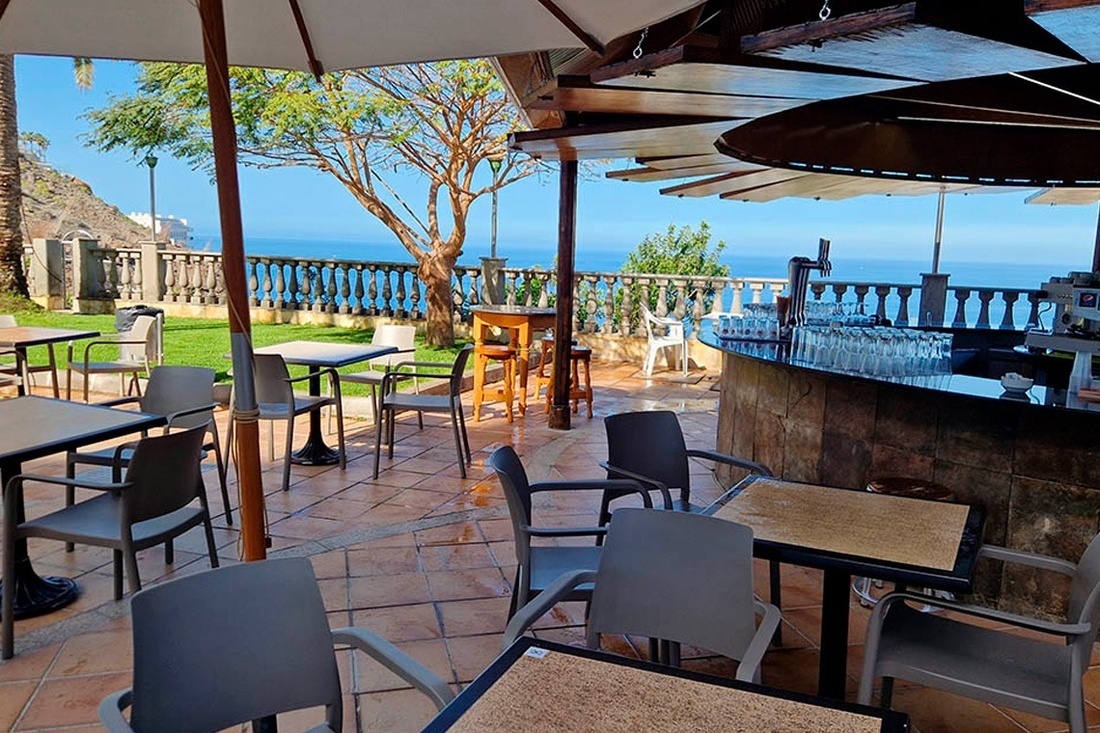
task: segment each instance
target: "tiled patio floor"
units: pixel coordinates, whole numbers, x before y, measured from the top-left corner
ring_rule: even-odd
[[[506,506],[496,481],[485,472],[484,460],[495,447],[511,442],[522,456],[533,480],[598,477],[606,446],[601,416],[628,410],[669,409],[677,411],[691,447],[714,447],[717,395],[708,379],[693,385],[639,378],[636,366],[595,364],[596,420],[576,415],[570,432],[551,431],[539,407],[509,425],[491,404],[480,422],[468,424],[474,463],[466,480],[460,478],[448,424],[428,417],[421,432],[411,416],[399,424],[394,460],[383,459],[380,480],[371,480],[373,427],[365,422],[349,423],[349,467],[294,468],[290,492],[278,491],[281,463],[264,461],[272,555],[308,555],[313,562],[333,626],[359,625],[383,635],[459,687],[472,679],[499,653],[515,560]],[[131,661],[128,601],[111,601],[110,552],[80,546],[69,555],[58,542],[31,541],[31,553],[38,572],[76,577],[84,590],[79,600],[59,612],[16,623],[17,657],[0,665],[0,729],[98,731],[96,705],[106,693],[129,685]],[[814,571],[784,565],[784,644],[766,655],[763,674],[765,684],[807,692],[815,691],[822,578]],[[340,651],[341,676],[346,690],[346,729],[366,731],[418,730],[434,713],[430,703],[369,660]],[[1065,730],[1058,723],[899,683],[894,707],[909,713],[920,732],[985,733]],[[142,553],[139,563],[146,583],[207,569],[202,535],[196,530],[177,541],[175,567],[166,566],[159,548]],[[536,508],[536,523],[590,524],[599,497],[548,498]],[[535,633],[542,638],[578,642],[583,639],[582,608],[564,603],[543,619]],[[236,562],[238,532],[226,524],[211,461],[206,474],[222,562]],[[862,658],[863,630],[869,613],[853,602],[848,688],[854,689]],[[692,466],[697,503],[717,496],[720,490],[706,465]],[[61,496],[39,487],[26,493],[31,516],[61,505]],[[688,658],[687,667],[730,675],[733,666],[718,658]],[[610,639],[606,645],[623,654],[643,656],[647,645],[637,639]],[[24,467],[36,473],[63,473],[63,463],[51,458]],[[1086,678],[1088,699],[1100,703],[1100,670],[1092,669]],[[282,730],[295,730],[320,715],[311,712],[286,723]],[[758,565],[758,592],[766,592],[766,566]],[[1089,703],[1089,719],[1100,731],[1100,709]]]

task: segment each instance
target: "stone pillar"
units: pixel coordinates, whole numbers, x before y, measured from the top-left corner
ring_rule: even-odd
[[[945,321],[948,282],[950,275],[942,273],[922,273],[921,291],[917,323],[921,326],[943,326]]]
[[[64,308],[65,293],[64,249],[61,240],[36,238],[32,240],[32,255],[28,275],[28,285],[31,297],[34,301],[48,310],[58,310]]]
[[[100,285],[104,278],[101,261],[91,253],[99,248],[99,240],[81,238],[75,241],[72,246],[72,270],[73,286],[72,311],[78,313],[94,313],[105,312],[102,306],[102,295]]]
[[[503,270],[508,258],[481,257],[482,284],[481,291],[482,303],[488,305],[506,305],[505,280]]]
[[[153,242],[142,242],[140,246],[141,256],[140,263],[142,279],[142,288],[141,299],[147,302],[161,302],[164,297],[164,264],[160,255],[163,245]]]

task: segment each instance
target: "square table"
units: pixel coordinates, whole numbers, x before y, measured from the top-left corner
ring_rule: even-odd
[[[51,364],[56,364],[53,348],[54,343],[94,337],[101,335],[99,331],[26,326],[16,326],[17,327],[0,328],[0,347],[15,349],[17,372],[23,375],[23,367],[27,359],[27,348],[38,345],[48,345]],[[54,397],[58,398],[58,388],[55,368],[53,383]],[[28,386],[21,381],[18,394],[21,396],[27,393]]]
[[[602,733],[712,733],[756,733],[763,730],[772,733],[902,733],[909,729],[907,716],[901,713],[804,695],[631,659],[599,651],[577,648],[529,638],[520,638],[484,671],[423,730],[427,733],[441,731],[491,733],[556,733],[575,730],[598,730]]]
[[[89,444],[165,425],[167,417],[80,403],[29,396],[0,401],[0,481],[4,486],[14,476],[20,473],[23,462],[74,449]],[[56,577],[41,578],[33,571],[28,554],[26,538],[15,544],[16,569],[14,578],[3,578],[0,582],[15,582],[17,586],[15,618],[23,618],[49,612],[65,606],[77,597],[79,589],[72,579]],[[21,494],[14,509],[17,523],[25,520],[25,510]]]
[[[253,353],[281,355],[287,364],[302,365],[309,367],[309,395],[320,396],[320,370],[328,368],[337,368],[398,352],[397,347],[390,345],[352,344],[298,340],[255,349]],[[320,410],[313,410],[310,414],[310,433],[304,446],[290,456],[293,463],[303,465],[331,465],[339,462],[339,454],[325,443],[321,430]]]
[[[845,687],[851,576],[855,575],[951,592],[968,592],[983,531],[984,511],[981,507],[951,502],[940,502],[786,481],[772,477],[750,476],[721,496],[705,513],[749,526],[754,531],[754,556],[824,570],[818,694],[842,700]]]
[[[544,308],[525,306],[492,305],[475,307],[470,309],[473,316],[473,333],[475,349],[483,344],[486,330],[492,326],[508,330],[515,333],[516,342],[514,346],[518,347],[517,365],[520,387],[518,392],[520,413],[525,415],[527,407],[527,389],[530,351],[534,331],[554,328],[557,311],[553,308]]]

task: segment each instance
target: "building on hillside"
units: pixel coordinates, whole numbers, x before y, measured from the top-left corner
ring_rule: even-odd
[[[166,239],[174,244],[189,246],[192,229],[185,218],[177,217],[173,215],[157,215],[157,237],[158,241]],[[150,214],[145,212],[131,212],[128,217],[141,226],[149,228],[151,224]]]

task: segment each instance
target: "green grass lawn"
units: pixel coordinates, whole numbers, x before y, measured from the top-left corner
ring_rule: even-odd
[[[165,364],[202,366],[215,369],[218,381],[228,381],[231,364],[228,356],[230,349],[228,322],[224,320],[209,320],[173,317],[166,317],[164,339]],[[369,343],[374,329],[350,329],[330,326],[253,324],[252,333],[254,348],[296,340],[307,340],[342,343]],[[0,312],[14,312],[20,325],[96,330],[104,334],[115,332],[113,315],[81,315],[28,308],[17,309],[18,301],[0,302]],[[464,342],[458,342],[454,348],[439,348],[425,345],[419,337],[415,360],[450,363]],[[34,347],[29,350],[29,358],[32,364],[46,363],[46,347]],[[102,360],[115,358],[112,346],[93,347],[92,358]],[[348,394],[367,394],[366,387],[348,383],[343,390]],[[58,344],[56,348],[59,369],[64,369],[66,344]],[[343,368],[341,372],[363,371],[366,366],[362,363]],[[84,354],[81,342],[76,341],[73,355],[78,359]],[[294,376],[306,373],[307,368],[291,366],[291,371]]]

